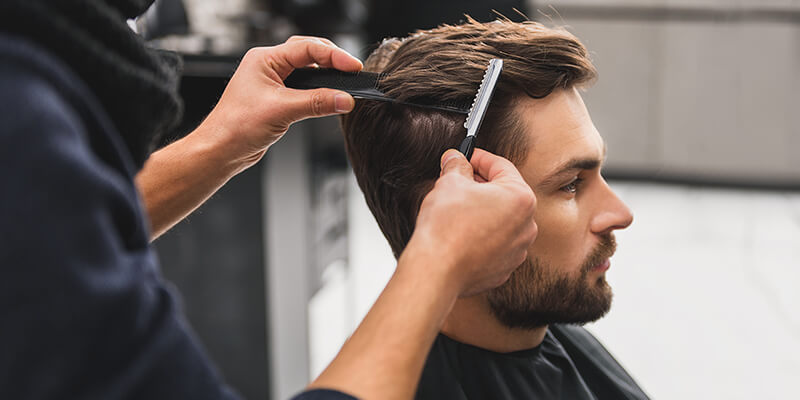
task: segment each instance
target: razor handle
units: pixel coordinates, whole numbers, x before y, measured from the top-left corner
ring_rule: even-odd
[[[465,138],[461,143],[458,150],[466,157],[469,162],[473,153],[475,140],[475,135],[470,135],[465,137]]]

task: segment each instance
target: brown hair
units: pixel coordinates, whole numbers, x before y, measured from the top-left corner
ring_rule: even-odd
[[[556,90],[584,85],[594,79],[596,72],[583,45],[571,34],[563,29],[546,27],[538,23],[529,21],[518,23],[505,19],[482,24],[468,17],[467,22],[457,26],[444,25],[434,29],[418,32],[402,40],[386,39],[365,62],[365,71],[386,73],[379,87],[390,96],[402,101],[426,104],[471,104],[490,58],[501,58],[504,62],[503,71],[475,146],[503,156],[518,165],[524,162],[528,149],[527,134],[514,114],[515,103],[522,95],[541,99]],[[455,113],[367,100],[358,100],[353,111],[342,119],[346,149],[360,187],[370,208],[397,258],[413,233],[418,207],[440,173],[439,157],[446,149],[457,147],[465,134],[463,126],[466,116]]]

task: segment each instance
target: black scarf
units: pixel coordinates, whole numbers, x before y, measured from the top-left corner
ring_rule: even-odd
[[[148,48],[143,40],[128,27],[126,21],[143,13],[154,0],[0,0],[0,32],[22,36],[51,52],[66,63],[89,87],[97,97],[121,135],[138,169],[142,166],[157,138],[176,126],[184,109],[177,90],[181,60],[176,54]]]

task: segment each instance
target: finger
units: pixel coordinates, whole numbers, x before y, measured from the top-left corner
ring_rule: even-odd
[[[293,42],[307,40],[314,40],[319,41],[325,44],[336,48],[341,49],[340,47],[330,40],[326,38],[320,37],[300,35],[295,35],[286,40],[288,42]],[[316,63],[312,63],[307,66],[308,67],[320,68],[320,65]],[[345,51],[348,56],[352,57],[350,54]]]
[[[331,89],[300,90],[290,89],[284,89],[281,100],[282,115],[286,118],[287,125],[307,118],[314,117],[345,113],[351,111],[354,106],[354,98],[345,92]]]
[[[298,40],[290,41],[270,49],[269,55],[273,62],[266,64],[272,66],[283,81],[293,69],[303,67],[309,64],[315,63],[323,67],[333,68],[344,71],[352,72],[361,70],[363,63],[348,53],[332,44],[328,44],[318,38],[306,38]]]
[[[463,154],[454,149],[449,149],[442,155],[441,162],[441,176],[451,173],[459,174],[465,177],[472,179],[474,173],[473,168]]]
[[[303,41],[301,40],[311,39],[315,39],[321,41],[326,44],[338,47],[335,43],[328,39],[327,38],[311,36],[303,35],[294,35],[287,39],[286,42]]]
[[[476,174],[480,175],[484,179],[489,182],[497,182],[512,181],[516,183],[525,182],[514,164],[504,158],[479,148],[475,148],[470,162],[474,168]]]

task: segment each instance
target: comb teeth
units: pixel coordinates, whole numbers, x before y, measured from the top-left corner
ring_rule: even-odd
[[[490,68],[487,66],[486,70],[485,70],[478,89],[471,105],[467,113],[468,117],[465,121],[464,128],[468,128],[474,116],[473,112],[479,98],[482,92],[483,88],[486,83],[488,74]]]
[[[471,107],[464,125],[467,131],[467,136],[473,136],[477,135],[487,111],[497,83],[503,68],[503,59],[491,59],[480,85],[476,96]]]

